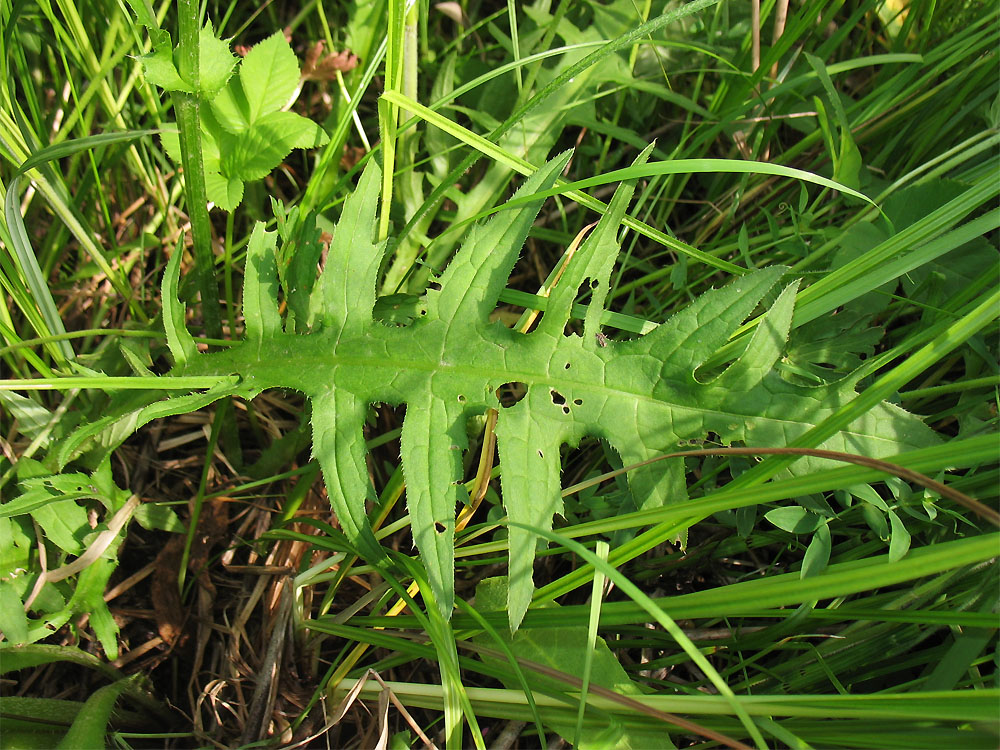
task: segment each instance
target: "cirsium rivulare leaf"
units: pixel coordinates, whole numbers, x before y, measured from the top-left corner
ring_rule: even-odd
[[[790,326],[796,284],[789,285],[777,298],[743,354],[720,375],[703,383],[696,369],[718,350],[786,272],[781,266],[759,270],[708,293],[642,338],[618,343],[598,336],[597,315],[587,315],[584,336],[563,333],[578,287],[589,282],[594,300],[605,300],[617,245],[615,235],[633,189],[621,186],[611,209],[567,267],[536,330],[524,335],[489,320],[540,206],[540,201],[499,212],[490,222],[475,227],[440,279],[440,288],[428,292],[419,318],[407,326],[388,326],[373,316],[378,276],[387,244],[372,241],[380,175],[373,161],[345,206],[320,277],[308,301],[308,331],[289,333],[278,316],[275,261],[276,235],[256,228],[248,248],[245,300],[245,342],[219,353],[186,355],[174,374],[239,374],[247,396],[269,388],[298,389],[312,400],[313,450],[323,469],[329,495],[344,532],[374,564],[386,560],[365,515],[365,502],[372,498],[362,430],[370,403],[406,404],[400,448],[413,533],[439,606],[446,615],[453,609],[455,507],[468,499],[460,483],[461,453],[467,448],[466,421],[495,407],[504,504],[510,519],[546,530],[561,507],[560,447],[590,435],[609,441],[627,466],[671,450],[681,441],[716,435],[722,440],[769,446],[786,445],[857,395],[849,382],[810,389],[790,384],[773,372]],[[822,447],[881,456],[933,443],[936,437],[916,417],[883,403],[825,442]],[[516,629],[531,600],[535,536],[521,527],[510,529],[509,621]],[[661,462],[629,472],[629,484],[638,506],[652,507],[685,497],[681,462]],[[553,184],[569,157],[565,154],[544,166],[522,186],[519,196],[543,191]],[[510,381],[525,384],[526,394],[516,405],[502,409],[496,390]]]

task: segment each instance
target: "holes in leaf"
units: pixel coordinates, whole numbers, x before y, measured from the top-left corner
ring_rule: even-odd
[[[571,368],[571,364],[570,362],[566,362],[564,365],[564,369],[566,370],[570,370]]]
[[[579,398],[573,400],[573,404],[577,406],[582,406],[583,402],[583,400]]]
[[[563,413],[568,415],[570,412],[570,408],[565,397],[561,393],[554,389],[550,389],[550,394],[553,404],[563,407],[562,408]]]
[[[564,335],[568,336],[582,334],[582,322],[581,318],[583,311],[580,306],[586,306],[590,304],[592,300],[592,292],[597,286],[599,282],[595,280],[584,280],[578,287],[574,300],[574,306],[570,312],[570,316],[564,327]]]
[[[411,294],[397,293],[379,297],[376,301],[372,313],[373,318],[388,327],[406,327],[426,313],[426,304],[424,299]]]
[[[502,408],[509,408],[519,402],[526,395],[528,387],[524,382],[512,381],[499,386],[496,390],[496,396]]]
[[[442,285],[437,281],[430,281],[427,286],[427,290],[439,291],[442,289]]]
[[[446,533],[447,528],[444,523],[438,521],[434,522],[435,531],[440,534]]]
[[[466,403],[466,398],[464,394],[459,394],[457,398],[458,402],[461,403]]]
[[[537,452],[539,457],[544,459],[544,455],[542,450],[538,450]]]

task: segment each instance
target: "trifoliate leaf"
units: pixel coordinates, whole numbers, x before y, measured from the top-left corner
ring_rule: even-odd
[[[207,97],[209,105],[202,108],[202,154],[208,198],[218,207],[233,212],[243,198],[244,182],[265,178],[294,148],[312,148],[326,144],[330,138],[319,125],[295,113],[281,111],[294,94],[299,82],[298,62],[287,41],[279,32],[255,46],[242,62],[239,76],[230,77],[237,60],[229,51],[228,43],[218,40],[207,25],[202,31],[201,46],[202,61],[201,92],[214,95]],[[175,163],[181,163],[181,151],[177,133],[168,131],[161,136],[164,147]],[[177,76],[176,68],[164,68],[159,78],[178,87],[189,86]]]

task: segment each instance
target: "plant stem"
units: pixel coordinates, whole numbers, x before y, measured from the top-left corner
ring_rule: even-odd
[[[236,329],[235,318],[236,314],[235,297],[233,284],[232,261],[234,220],[234,213],[230,211],[227,216],[224,251],[224,289],[229,329],[229,335],[233,336]]]
[[[222,330],[211,242],[211,228],[208,212],[200,129],[199,54],[199,23],[198,4],[192,0],[178,0],[178,61],[180,76],[194,85],[195,93],[177,92],[173,94],[179,130],[187,209],[190,219],[195,265],[196,286],[200,292],[205,335],[220,339]]]

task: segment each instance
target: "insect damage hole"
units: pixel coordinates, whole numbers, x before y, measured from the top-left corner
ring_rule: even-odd
[[[569,317],[564,326],[563,332],[565,336],[579,335],[581,330],[580,320],[585,312],[586,308],[590,304],[593,292],[596,288],[597,280],[591,281],[585,280],[579,285]]]
[[[502,408],[510,408],[523,399],[527,393],[528,387],[524,382],[512,381],[497,387],[496,394],[498,400]]]
[[[561,407],[564,414],[570,414],[570,409],[565,396],[564,396],[558,391],[554,389],[550,389],[550,394],[553,404]]]
[[[439,534],[444,534],[447,530],[447,526],[440,521],[435,521],[434,524],[435,531]]]

